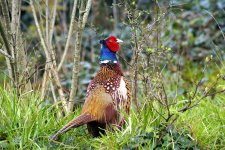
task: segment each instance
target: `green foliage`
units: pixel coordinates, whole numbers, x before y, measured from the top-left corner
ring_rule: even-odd
[[[178,112],[179,108],[187,104],[189,96],[194,94],[195,86],[204,74],[197,96],[194,100],[198,99],[210,86],[210,82],[214,81],[219,74],[223,74],[223,67],[216,62],[223,64],[224,56],[224,40],[221,33],[225,31],[224,20],[224,13],[225,3],[220,0],[184,0],[162,1],[130,0],[130,6],[127,4],[132,10],[132,14],[126,14],[122,4],[119,3],[117,7],[118,19],[118,28],[113,30],[113,34],[126,41],[121,47],[119,54],[121,56],[130,62],[133,48],[135,43],[132,39],[132,29],[137,29],[137,36],[143,35],[147,36],[138,37],[138,41],[143,48],[140,57],[140,61],[144,64],[140,70],[144,72],[144,77],[148,77],[149,74],[153,75],[157,75],[159,69],[164,76],[165,86],[169,100],[176,100],[176,104],[169,108],[170,112],[178,116],[178,120],[166,130],[167,125],[163,117],[167,117],[166,108],[147,96],[149,89],[144,92],[144,87],[140,84],[146,80],[139,79],[139,87],[138,100],[142,107],[138,114],[133,107],[126,123],[122,130],[115,129],[111,131],[99,138],[93,138],[88,134],[85,126],[80,127],[72,130],[59,137],[59,141],[49,142],[47,139],[66,123],[79,114],[80,110],[79,105],[76,111],[60,118],[56,116],[63,108],[56,108],[56,104],[52,104],[52,98],[48,97],[44,100],[40,100],[38,92],[25,93],[18,99],[14,91],[6,89],[0,88],[0,149],[113,149],[223,149],[225,144],[225,127],[224,129],[225,119],[224,106],[225,100],[224,96],[217,94],[202,100],[197,106],[184,113]],[[82,59],[79,77],[79,82],[78,93],[76,99],[83,103],[87,85],[93,77],[98,69],[98,54],[100,53],[98,40],[107,37],[112,34],[113,25],[114,21],[111,6],[112,1],[107,1],[99,0],[93,6],[93,10],[86,29],[84,30],[82,42]],[[33,23],[31,11],[28,4],[23,3],[23,11],[21,17],[23,23],[22,29],[27,39],[29,60],[38,66],[43,65],[45,59],[38,41],[35,25]],[[64,23],[68,25],[71,2],[64,2],[70,7],[60,8],[59,15],[56,21],[56,26],[54,37],[57,61],[61,58],[63,47],[65,43],[67,31],[64,27]],[[75,38],[71,39],[70,52],[62,73],[60,75],[64,88],[70,89],[71,79],[72,57]],[[2,84],[9,81],[5,76],[6,65],[1,65],[0,81]],[[219,86],[215,85],[211,89],[212,92],[217,90],[224,89],[224,81],[219,80]],[[151,81],[155,86],[161,81],[157,78],[145,78],[147,81]],[[205,63],[210,62],[213,54],[213,63],[208,65],[207,70],[202,74]],[[120,62],[127,70],[129,66],[123,59],[119,58]],[[156,70],[150,67],[152,63],[153,59],[157,59]],[[0,56],[0,63],[5,64],[5,58]],[[45,30],[45,23],[44,20],[41,24],[44,32]],[[130,23],[126,15],[131,17]],[[44,2],[39,6],[44,8]]]
[[[163,36],[166,45],[168,45],[179,54],[181,54],[189,59],[198,61],[204,59],[207,55],[212,54],[212,49],[214,49],[215,45],[221,50],[225,48],[223,42],[224,44],[224,39],[221,33],[225,31],[223,19],[224,17],[223,9],[225,8],[225,3],[219,0],[204,0],[200,1],[198,0],[194,1],[188,0],[184,0],[180,1],[171,1],[170,4],[171,8],[168,11],[168,17],[165,21],[166,22],[165,26],[167,26],[166,30],[162,31],[164,36]]]
[[[196,108],[192,110],[181,115],[176,125],[176,127],[180,129],[181,130],[184,128],[188,129],[191,133],[192,137],[195,138],[201,147],[206,147],[209,149],[220,149],[224,148],[225,140],[224,141],[225,134],[225,130],[224,126],[225,122],[225,118],[224,107],[225,99],[223,95],[219,95],[221,96],[218,96],[214,99],[209,99],[205,101],[201,102],[201,104]]]
[[[170,131],[166,133],[166,134],[163,138],[161,142],[157,145],[156,149],[158,150],[159,149],[188,149],[199,150],[198,145],[197,147],[189,133],[186,131],[185,130],[180,133],[176,131],[172,130],[170,130]]]
[[[107,136],[103,136],[102,138],[96,139],[92,146],[98,149],[100,147],[106,149],[122,149],[126,150],[131,149],[195,149],[197,150],[198,148],[194,139],[193,139],[188,131],[178,131],[172,127],[168,130],[164,130],[164,125],[162,125],[163,119],[156,113],[152,113],[152,107],[148,106],[143,109],[142,110],[139,115],[134,111],[131,112],[131,116],[128,119],[127,123],[125,127],[122,131],[118,130],[111,132],[107,132]],[[161,136],[163,132],[163,137],[159,142],[158,140]]]
[[[201,148],[218,149],[222,148],[224,144],[224,127],[225,120],[223,104],[224,104],[225,100],[222,95],[217,97],[214,101],[210,100],[201,103],[199,107],[192,110],[181,115],[177,123],[166,130],[164,129],[165,124],[161,124],[165,121],[153,108],[150,103],[142,108],[139,114],[132,108],[129,118],[127,115],[126,124],[121,131],[114,127],[114,131],[107,131],[107,135],[103,135],[99,138],[93,138],[88,134],[85,126],[74,129],[60,136],[58,141],[49,142],[48,139],[52,135],[66,123],[79,114],[80,109],[76,109],[76,111],[62,118],[57,118],[56,115],[59,110],[55,108],[55,106],[40,100],[37,94],[31,93],[24,95],[19,99],[17,99],[13,91],[7,91],[1,88],[0,89],[0,118],[1,122],[0,127],[0,147],[4,149],[40,149],[44,148],[57,149],[65,149],[69,148],[80,149],[97,149],[101,148],[106,149],[161,149],[198,149],[197,142]],[[163,133],[164,135],[158,143],[157,141]]]
[[[73,137],[72,135],[72,139],[67,137],[67,141],[65,140],[64,144],[55,144],[48,141],[49,138],[58,128],[55,131],[55,127],[59,127],[65,125],[63,124],[73,118],[74,112],[65,117],[56,119],[56,115],[59,110],[55,109],[55,106],[50,104],[45,101],[41,101],[38,96],[38,94],[30,93],[22,96],[19,100],[13,91],[7,91],[1,88],[0,89],[0,118],[1,122],[0,127],[0,149],[27,149],[56,148],[65,148],[72,147],[65,144],[70,143],[74,136],[77,137],[75,141],[80,141],[79,144],[74,144],[74,148],[78,147],[82,147],[82,146],[87,138],[83,128],[77,131]],[[76,116],[79,110],[75,112]]]

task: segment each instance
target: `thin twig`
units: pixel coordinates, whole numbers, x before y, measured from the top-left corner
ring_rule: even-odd
[[[49,73],[48,67],[49,69],[48,64],[45,65],[44,73],[42,81],[41,90],[41,100],[43,100],[45,96],[46,88],[48,80],[47,82],[48,79]]]
[[[85,26],[87,19],[91,6],[91,1],[93,0],[88,0],[85,11],[83,11],[84,7],[84,1],[81,1],[81,4],[79,12],[78,29],[76,36],[76,41],[74,55],[74,61],[73,72],[72,77],[71,90],[69,98],[69,106],[70,110],[73,110],[73,107],[75,102],[74,98],[76,94],[78,85],[77,84],[78,80],[78,76],[80,65],[80,55],[81,45],[83,30]]]
[[[9,6],[7,4],[7,0],[1,0],[0,3],[1,3],[1,7],[4,20],[3,22],[5,23],[6,31],[8,31],[9,33],[10,29],[10,21],[9,10]]]
[[[172,120],[174,121],[171,121],[169,125],[166,126],[165,131],[162,132],[160,136],[157,140],[157,143],[161,141],[164,136],[165,136],[168,131],[168,130],[172,125],[178,118],[178,116],[177,116]]]
[[[165,120],[168,121],[171,117],[171,115],[169,106],[170,106],[168,102],[168,99],[166,91],[163,83],[162,82],[162,86],[161,84],[165,97],[164,100],[165,98],[166,107],[168,115],[167,119]]]
[[[42,46],[45,52],[47,60],[48,62],[50,60],[50,56],[45,42],[44,37],[41,30],[40,25],[38,21],[37,16],[34,5],[33,0],[30,0],[30,4],[33,14],[36,27],[41,41]]]
[[[136,31],[137,33],[136,29],[134,33],[135,49],[134,64],[135,65],[134,70],[134,88],[133,86],[134,90],[134,100],[136,107],[137,111],[139,111],[139,108],[137,100],[138,84],[137,85],[138,75],[138,62],[139,52],[139,48],[137,39],[137,35]]]
[[[117,4],[116,0],[113,0],[113,10],[114,24],[114,31],[118,30],[117,29],[118,23],[118,18],[117,11],[116,2]]]
[[[53,59],[51,59],[51,55],[52,53],[53,54],[53,51],[51,48],[51,53],[48,51],[44,38],[42,32],[40,28],[40,25],[38,21],[35,9],[33,2],[33,0],[31,0],[30,3],[34,18],[36,26],[41,42],[43,48],[46,55],[47,61],[51,62],[50,63],[49,66],[51,70],[51,77],[52,77],[57,89],[61,100],[63,104],[63,107],[65,111],[66,114],[67,112],[68,114],[69,110],[67,106],[67,104],[64,93],[63,94],[62,86],[60,82],[60,80],[55,63],[54,64],[55,59],[54,61],[54,55],[53,55],[52,56]],[[53,60],[51,61],[49,60]]]
[[[14,56],[12,54],[11,45],[10,47],[8,36],[6,34],[1,21],[0,19],[0,34],[4,43],[4,46],[6,50],[8,55],[10,55],[14,60]],[[8,67],[9,75],[12,80],[13,85],[14,84],[15,78],[15,72],[14,61],[11,60],[6,57],[7,67]]]
[[[1,20],[0,21],[0,34],[4,43],[7,53],[12,57],[13,57],[11,51],[10,45],[6,34],[3,26]]]
[[[213,15],[213,14],[208,11],[209,10],[204,10],[213,18],[217,25],[220,30],[221,33],[224,39],[225,42],[225,36],[223,31],[216,19]]]
[[[225,89],[211,93],[209,93],[209,92],[211,88],[216,86],[217,83],[220,78],[218,77],[214,82],[210,88],[202,97],[195,101],[196,102],[192,105],[190,105],[190,104],[179,110],[177,111],[180,112],[184,112],[190,109],[191,109],[196,106],[199,105],[200,102],[207,97],[210,96],[225,92]]]
[[[11,61],[15,61],[14,60],[8,53],[1,49],[0,48],[0,53],[11,60]]]
[[[46,42],[47,44],[46,45],[48,49],[50,48],[49,45],[49,4],[48,0],[45,1],[46,5],[45,9],[47,10],[45,10],[46,14],[45,19],[46,17]]]
[[[75,17],[76,13],[77,4],[77,0],[74,0],[73,8],[72,13],[70,24],[69,30],[67,38],[65,47],[64,52],[63,54],[60,62],[57,69],[58,71],[60,70],[62,66],[66,56],[69,48],[70,42],[72,35],[75,23],[76,23]]]
[[[82,26],[83,30],[86,24],[89,13],[91,8],[92,0],[88,0],[87,5],[86,3],[86,7],[83,17]]]
[[[54,102],[55,103],[59,102],[57,100],[57,99],[54,87],[51,81],[50,84],[51,89]],[[57,111],[58,118],[59,117],[63,116],[62,115],[61,111]],[[57,104],[56,106],[57,110],[59,108]]]
[[[50,19],[49,35],[49,44],[52,45],[52,42],[54,30],[55,20],[56,17],[57,3],[59,1],[55,0],[54,3],[53,9],[53,13]]]

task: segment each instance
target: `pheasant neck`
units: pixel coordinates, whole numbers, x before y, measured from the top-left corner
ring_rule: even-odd
[[[104,71],[109,72],[106,70],[110,70],[121,76],[123,76],[123,73],[121,67],[119,63],[101,63],[100,67],[101,67],[100,71],[101,69],[104,73]]]
[[[100,58],[100,63],[110,63],[108,62],[113,63],[117,63],[118,61],[116,55],[116,53],[111,51],[112,50],[109,50],[104,44],[101,49]]]
[[[117,64],[119,62],[116,60],[103,60],[99,62],[101,63],[99,64],[111,64],[109,63],[113,64]]]

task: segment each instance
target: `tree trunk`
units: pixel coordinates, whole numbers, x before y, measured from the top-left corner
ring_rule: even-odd
[[[26,56],[23,43],[22,40],[22,35],[20,31],[20,23],[21,5],[21,0],[13,0],[12,3],[12,19],[11,23],[12,43],[11,47],[12,51],[12,55],[14,55],[15,62],[15,66],[16,80],[17,86],[20,94],[24,92],[24,91],[28,91],[31,90],[31,85],[29,81],[27,81],[28,76],[29,77],[27,68],[26,67],[27,65]]]

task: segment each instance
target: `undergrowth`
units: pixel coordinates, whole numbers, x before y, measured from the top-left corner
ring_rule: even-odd
[[[19,100],[13,91],[7,91],[1,88],[0,89],[0,118],[1,122],[0,127],[0,149],[41,149],[45,148],[52,149],[81,149],[134,149],[193,149],[205,148],[212,149],[222,149],[224,144],[224,117],[224,102],[225,100],[221,95],[214,100],[208,100],[203,102],[196,108],[181,115],[175,125],[168,129],[161,141],[157,141],[164,128],[163,121],[159,114],[155,113],[149,105],[142,108],[139,115],[134,109],[131,109],[131,114],[127,119],[126,124],[122,130],[107,131],[107,134],[99,138],[92,138],[87,132],[86,125],[72,130],[60,136],[58,141],[49,142],[49,137],[80,112],[80,108],[76,109],[76,111],[62,118],[57,118],[56,113],[60,110],[55,109],[55,106],[45,101],[41,101],[37,93],[30,93],[22,95]]]
[[[208,99],[204,101],[202,101],[200,105],[192,110],[180,115],[178,122],[177,121],[176,126],[179,130],[188,129],[194,139],[198,142],[201,147],[204,147],[204,149],[225,149],[224,144],[225,146],[225,109],[224,105],[225,103],[225,99],[223,95],[219,95],[212,99]]]

